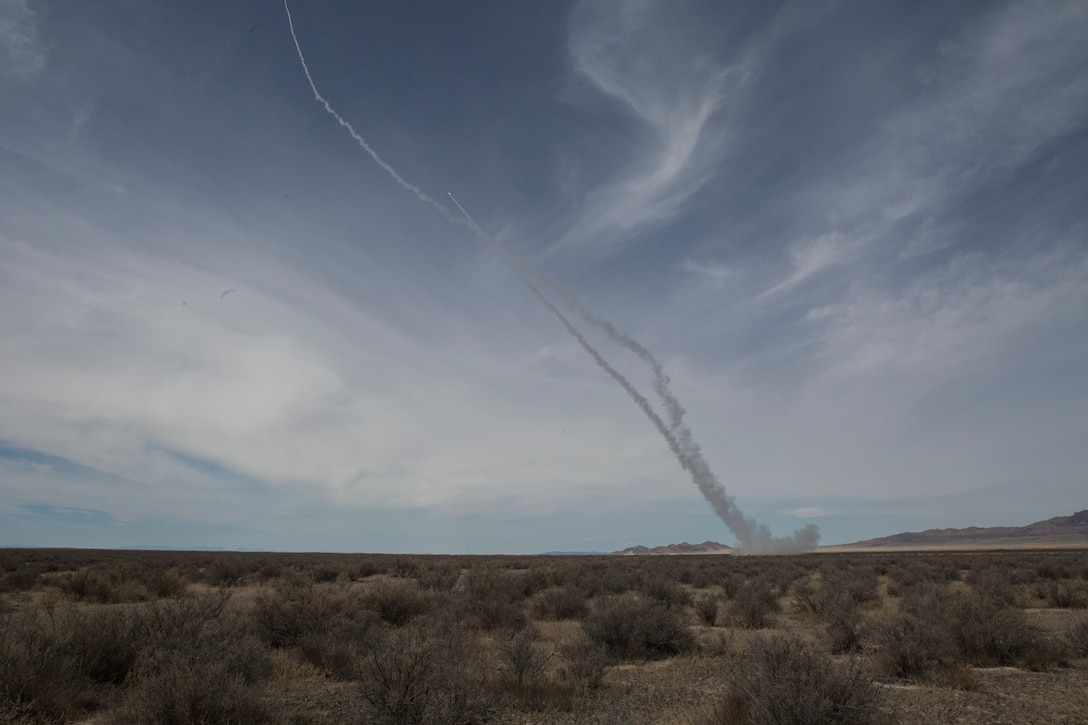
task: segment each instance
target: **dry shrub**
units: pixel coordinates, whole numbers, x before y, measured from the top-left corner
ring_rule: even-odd
[[[876,647],[876,661],[883,674],[897,678],[917,678],[930,674],[935,668],[945,666],[953,660],[956,654],[955,647],[940,628],[911,615],[899,614],[880,617],[869,628],[871,639]]]
[[[567,585],[560,587],[553,587],[540,592],[532,601],[531,608],[534,615],[539,618],[552,620],[579,619],[585,616],[588,610],[587,595],[578,585]]]
[[[394,559],[387,571],[394,577],[416,577],[419,573],[421,569],[421,565],[419,561],[413,558],[402,557],[398,555]]]
[[[1060,608],[1088,608],[1088,583],[1072,580],[1061,580],[1059,581],[1048,581],[1041,583],[1038,593],[1040,597],[1046,599],[1051,607]]]
[[[313,584],[297,576],[281,581],[273,592],[264,593],[257,598],[252,614],[252,619],[258,632],[264,641],[274,647],[290,647],[297,644],[304,638],[315,635],[323,635],[333,629],[350,630],[354,624],[368,625],[368,618],[357,604],[357,600],[345,588],[329,584]]]
[[[440,594],[447,594],[453,591],[460,578],[460,570],[455,566],[433,566],[417,576],[417,581],[421,589]]]
[[[645,582],[641,589],[642,593],[660,602],[668,608],[680,608],[691,605],[693,603],[691,594],[682,586],[662,575],[657,575]]]
[[[141,573],[140,579],[148,594],[154,598],[168,598],[182,596],[188,590],[188,582],[176,568],[164,568],[151,566]]]
[[[362,599],[338,584],[311,584],[298,576],[282,582],[276,591],[259,596],[250,617],[254,630],[262,641],[271,646],[297,648],[303,659],[333,677],[343,680],[354,679],[357,675],[358,663],[372,632],[378,625],[378,616],[373,609],[362,605]]]
[[[6,615],[0,623],[0,715],[36,719],[66,721],[75,719],[98,706],[100,688],[79,673],[77,655],[68,649],[66,640],[69,633],[60,628],[57,621],[42,611],[25,615]]]
[[[518,692],[522,692],[529,686],[536,684],[543,674],[546,667],[554,652],[539,641],[537,632],[534,627],[528,626],[518,633],[499,639],[496,644],[502,671],[508,681]]]
[[[60,580],[60,585],[63,592],[70,597],[78,601],[105,603],[119,600],[115,587],[108,576],[97,571],[84,568],[67,575]]]
[[[1082,618],[1071,626],[1066,633],[1066,640],[1073,654],[1079,656],[1088,656],[1088,618]]]
[[[967,577],[967,582],[978,596],[987,600],[1011,606],[1017,602],[1017,593],[1007,568],[995,566],[989,566],[983,568],[972,570]]]
[[[825,627],[825,634],[830,651],[834,654],[838,654],[860,650],[865,621],[857,602],[847,594],[840,594],[829,597],[823,602],[819,616]]]
[[[129,609],[106,609],[93,611],[66,610],[55,613],[52,619],[52,633],[64,653],[70,655],[73,663],[71,674],[76,678],[82,677],[97,684],[118,685],[125,681],[133,667],[141,650],[147,646],[148,632],[142,621]]]
[[[722,578],[720,582],[724,594],[727,598],[731,599],[737,596],[745,584],[745,578],[738,572],[728,572]]]
[[[148,636],[154,642],[164,642],[191,641],[201,636],[205,629],[221,617],[231,597],[231,593],[221,590],[206,594],[173,600],[161,600],[151,603],[139,611],[139,617]]]
[[[37,586],[42,571],[39,567],[28,565],[16,568],[6,573],[0,581],[0,592],[12,592],[29,591],[33,589]]]
[[[777,634],[773,637],[756,639],[745,657],[733,661],[728,674],[730,688],[722,703],[703,721],[708,725],[812,725],[826,724],[863,725],[877,720],[878,691],[857,658],[840,665],[798,636]]]
[[[384,621],[394,626],[402,626],[412,619],[430,611],[434,602],[433,594],[423,591],[413,580],[397,579],[384,579],[373,582],[363,597],[363,602]]]
[[[717,594],[707,593],[700,596],[694,601],[694,605],[696,613],[703,624],[708,627],[712,627],[716,624],[721,603],[721,598]]]
[[[222,554],[214,558],[204,572],[206,581],[210,584],[220,586],[234,586],[242,583],[245,568],[241,557],[234,554]]]
[[[943,687],[964,691],[975,691],[981,689],[981,684],[974,668],[963,661],[954,661],[933,671],[932,676],[934,682]]]
[[[368,651],[359,664],[360,692],[366,711],[366,722],[393,725],[460,725],[477,721],[484,707],[479,682],[475,682],[470,668],[472,656],[467,637],[455,627],[438,628],[413,625],[372,637]]]
[[[613,661],[604,645],[592,640],[583,632],[577,636],[563,642],[559,649],[558,654],[565,662],[564,672],[568,679],[584,689],[596,690],[602,685],[604,677],[611,668]]]
[[[837,598],[842,595],[846,595],[856,604],[864,604],[875,599],[878,595],[879,577],[873,570],[856,567],[848,571],[836,572],[825,580],[823,588],[830,598]]]
[[[520,629],[528,622],[524,610],[525,591],[516,577],[493,569],[481,569],[469,572],[465,578],[462,602],[465,618],[475,626],[486,631],[501,629]]]
[[[262,701],[256,685],[271,675],[271,665],[266,651],[255,640],[230,636],[223,632],[209,632],[193,643],[175,642],[170,646],[146,651],[135,669],[121,707],[113,715],[112,721],[120,723],[153,723],[165,725],[184,725],[188,723],[260,723],[273,721],[271,713]]]
[[[154,653],[175,651],[189,647],[207,637],[213,623],[217,625],[226,600],[225,596],[212,595],[172,601],[161,601],[137,608],[129,607],[64,608],[34,611],[11,616],[4,624],[0,640],[0,706],[52,720],[68,720],[80,713],[95,709],[108,699],[112,688],[130,685],[142,663]],[[215,636],[231,640],[230,633],[220,628]]]
[[[578,581],[581,588],[586,591],[589,597],[611,594],[618,594],[639,589],[641,582],[640,575],[638,571],[617,564],[610,566],[606,564],[602,567],[583,570]],[[618,561],[626,565],[632,560],[625,558]]]
[[[1052,637],[1041,631],[1035,631],[1026,645],[1017,655],[1016,664],[1025,669],[1036,671],[1048,671],[1061,666],[1068,666],[1068,649],[1067,642],[1057,637]]]
[[[1028,625],[1021,610],[1003,609],[969,596],[961,595],[946,622],[948,633],[957,646],[961,658],[973,665],[1014,665],[1024,653],[1032,649],[1037,631]]]
[[[825,594],[825,588],[815,586],[809,578],[802,578],[795,582],[791,591],[793,599],[793,608],[800,612],[815,614],[820,614],[824,602]]]
[[[585,634],[594,642],[604,647],[609,654],[616,657],[657,659],[676,655],[688,649],[693,641],[682,612],[668,607],[660,602],[637,594],[628,593],[609,596],[597,600],[591,612],[582,623]]]
[[[1064,655],[1058,643],[1027,622],[1022,610],[1006,607],[1001,602],[989,600],[973,593],[956,593],[944,587],[924,586],[918,587],[904,595],[900,614],[878,620],[873,629],[875,642],[886,674],[897,677],[913,677],[938,674],[956,662],[979,666],[1002,665],[1018,665],[1034,669],[1044,669],[1059,663]]]
[[[888,568],[888,575],[893,581],[897,590],[906,590],[921,584],[933,582],[935,574],[927,563],[915,558],[910,558],[905,561],[896,563]]]
[[[350,578],[348,573],[343,565],[338,563],[324,562],[315,564],[307,569],[307,573],[314,582],[321,583],[330,583]]]
[[[949,637],[958,648],[959,657],[967,663],[978,666],[995,665],[1017,665],[1035,670],[1047,669],[1061,662],[1065,654],[1059,643],[1044,632],[1028,623],[1022,610],[1005,607],[999,603],[968,594],[959,594],[952,598],[943,609],[934,612],[934,616],[941,618]]]
[[[871,582],[852,589],[840,587],[844,575],[837,573],[834,577],[823,580],[818,588],[805,578],[793,586],[794,607],[798,610],[814,615],[824,626],[827,642],[832,653],[837,654],[860,649],[862,632],[864,623],[859,604],[868,600]]]
[[[225,612],[230,593],[216,592],[208,595],[155,602],[139,613],[146,640],[127,680],[125,697],[113,720],[124,723],[161,723],[224,722],[253,723],[270,721],[270,714],[260,700],[257,685],[271,677],[272,669],[268,648],[257,639],[250,619]]]
[[[780,611],[780,606],[772,584],[761,577],[750,581],[738,591],[729,603],[727,611],[731,622],[737,626],[750,629],[757,629],[770,626],[773,622],[774,615]]]

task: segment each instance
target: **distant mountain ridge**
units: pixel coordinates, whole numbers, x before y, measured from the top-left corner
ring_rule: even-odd
[[[614,552],[615,555],[687,555],[710,554],[730,554],[735,551],[732,547],[711,541],[706,541],[700,544],[692,544],[685,542],[654,547],[649,547],[638,545]]]
[[[908,532],[842,545],[853,548],[967,547],[1084,547],[1088,547],[1088,510],[1082,510],[1070,516],[1060,516],[1019,527],[979,527],[932,529],[920,532]],[[830,549],[837,547],[820,547]]]

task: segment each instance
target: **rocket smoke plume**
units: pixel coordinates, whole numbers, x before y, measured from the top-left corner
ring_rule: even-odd
[[[767,528],[742,512],[710,469],[683,418],[686,412],[669,388],[669,381],[661,365],[648,349],[616,328],[612,323],[595,316],[570,293],[553,283],[546,283],[558,292],[586,323],[605,334],[611,342],[630,351],[652,370],[654,379],[653,388],[667,413],[668,423],[659,415],[650,402],[634,385],[612,366],[572,323],[540,290],[500,243],[484,232],[454,197],[450,197],[464,218],[457,217],[446,207],[406,180],[370,146],[319,92],[312,78],[296,34],[288,3],[284,0],[290,30],[301,65],[315,98],[369,156],[401,186],[438,211],[451,223],[464,223],[500,257],[529,290],[556,318],[600,368],[621,386],[663,437],[683,469],[687,471],[716,514],[735,535],[742,550],[747,553],[788,553],[808,550],[818,542],[819,532],[816,526],[810,525],[796,531],[789,537],[774,537]]]
[[[390,164],[383,160],[361,135],[357,133],[351,124],[343,118],[319,92],[312,78],[296,34],[287,0],[283,0],[291,34],[304,73],[317,101],[322,104],[324,108],[339,124],[347,130],[355,142],[372,158],[374,162],[388,173],[396,183],[412,193],[420,200],[432,206],[444,216],[450,223],[460,223],[460,219],[452,214],[448,208],[425,193],[415,185],[405,180]]]
[[[690,475],[699,490],[718,516],[736,536],[741,549],[747,553],[793,553],[806,551],[815,546],[819,539],[819,528],[812,524],[795,531],[791,537],[774,537],[767,528],[742,512],[711,470],[683,419],[686,412],[672,392],[662,366],[648,349],[615,327],[613,323],[596,317],[570,293],[559,288],[569,305],[589,324],[603,332],[614,343],[631,351],[654,372],[654,389],[669,417],[667,424],[642,394],[596,350],[562,313],[548,300],[501,244],[483,231],[451,193],[450,197],[468,222],[469,228],[495,251],[526,286],[552,313],[598,365],[623,388],[662,435],[680,464]],[[549,282],[554,290],[559,286]]]

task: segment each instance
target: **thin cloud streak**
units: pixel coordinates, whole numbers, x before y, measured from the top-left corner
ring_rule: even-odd
[[[46,46],[41,40],[38,29],[39,15],[33,0],[0,0],[0,81],[7,80],[20,84],[30,82],[37,78],[45,68],[48,55]]]
[[[941,379],[994,363],[1032,331],[1067,325],[1088,313],[1088,254],[1078,246],[1068,244],[1024,259],[997,263],[978,255],[966,255],[919,278],[897,295],[875,288],[856,288],[843,302],[810,311],[809,322],[823,328],[822,356],[829,365],[826,374],[838,380],[911,377],[925,378],[928,385],[936,385]]]
[[[353,139],[372,159],[379,167],[386,171],[395,182],[412,193],[421,201],[430,205],[445,217],[450,223],[456,223],[460,221],[448,208],[425,193],[420,188],[401,177],[392,166],[381,158],[376,152],[330,104],[319,92],[312,78],[296,34],[288,2],[284,0],[284,8],[286,12],[291,36],[301,65],[307,80],[313,92],[314,97],[337,122],[341,126],[345,128]]]
[[[978,27],[946,45],[941,57],[924,74],[930,93],[887,120],[845,183],[823,186],[812,200],[813,208],[822,210],[832,230],[849,236],[883,242],[898,222],[912,215],[931,216],[943,209],[950,200],[1023,162],[1038,148],[1082,124],[1088,114],[1088,69],[1083,62],[1082,41],[1088,26],[1088,5],[1070,1],[1040,12],[1036,3],[1014,3],[995,11]]]
[[[571,228],[552,244],[551,251],[595,255],[609,253],[633,242],[641,231],[677,217],[686,202],[710,177],[710,169],[722,150],[723,133],[714,117],[740,92],[752,73],[750,57],[742,57],[729,66],[718,66],[710,55],[692,62],[683,32],[672,34],[661,31],[659,19],[670,10],[656,2],[631,4],[584,2],[574,10],[569,48],[573,68],[602,94],[619,102],[653,134],[655,142],[652,148],[632,149],[633,154],[642,156],[631,176],[616,179],[590,193],[587,205]]]

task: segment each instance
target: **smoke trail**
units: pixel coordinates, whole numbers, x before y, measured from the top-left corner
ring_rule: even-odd
[[[819,541],[819,530],[812,524],[796,531],[791,537],[774,538],[768,529],[740,510],[710,469],[683,418],[686,412],[669,388],[669,380],[661,365],[649,350],[607,321],[595,316],[571,294],[555,283],[548,282],[587,323],[601,331],[614,343],[631,351],[652,370],[654,378],[653,389],[667,412],[669,422],[664,421],[646,398],[600,354],[560,310],[533,284],[528,275],[499,242],[487,235],[450,193],[450,197],[464,218],[457,217],[446,207],[400,176],[392,166],[383,160],[318,91],[310,73],[295,32],[288,2],[284,0],[290,30],[302,68],[316,99],[339,124],[346,129],[361,148],[401,186],[438,211],[451,223],[464,223],[501,258],[537,299],[550,311],[600,368],[622,387],[663,437],[676,458],[721,520],[729,527],[746,553],[785,553],[809,550]]]
[[[567,302],[587,323],[603,332],[613,343],[629,349],[652,370],[654,377],[653,388],[670,418],[667,424],[642,394],[592,346],[573,325],[543,294],[530,280],[529,276],[500,243],[484,232],[450,192],[450,197],[463,215],[471,230],[494,250],[526,286],[552,313],[598,365],[624,389],[658,430],[681,465],[691,476],[699,491],[711,505],[716,514],[734,533],[742,550],[748,553],[791,553],[807,551],[815,546],[819,539],[818,527],[810,525],[796,531],[789,537],[774,537],[767,528],[742,512],[713,473],[683,419],[686,412],[669,387],[670,382],[660,363],[649,350],[608,321],[597,317],[580,303],[574,295],[553,282],[545,282],[561,294]]]
[[[351,136],[362,149],[402,187],[411,192],[420,200],[432,206],[444,216],[446,220],[452,223],[461,223],[461,219],[452,214],[448,208],[425,193],[420,188],[404,179],[390,164],[383,160],[361,135],[357,133],[349,122],[343,118],[319,92],[311,75],[296,34],[287,0],[283,0],[292,38],[304,73],[317,101],[321,103],[326,111],[343,127],[348,131]]]

